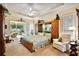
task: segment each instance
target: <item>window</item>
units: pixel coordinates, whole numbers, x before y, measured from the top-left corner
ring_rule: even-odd
[[[63,32],[68,32],[69,31],[69,27],[73,26],[73,19],[74,21],[73,15],[67,15],[69,16],[64,16],[63,19]]]
[[[10,31],[12,32],[16,32],[21,33],[19,32],[24,32],[24,23],[23,22],[11,21],[10,22]]]

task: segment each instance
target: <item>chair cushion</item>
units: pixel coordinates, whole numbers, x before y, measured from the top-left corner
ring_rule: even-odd
[[[55,44],[62,45],[64,43],[59,42],[55,42]]]
[[[53,39],[53,42],[58,42],[58,39]]]

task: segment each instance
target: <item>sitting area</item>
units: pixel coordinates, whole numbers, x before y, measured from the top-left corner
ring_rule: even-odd
[[[11,33],[10,35],[6,34],[5,34],[4,38],[6,43],[10,43],[12,40],[13,42],[15,37],[16,39],[17,33]]]
[[[69,48],[68,43],[70,40],[70,34],[65,33],[67,34],[62,34],[60,35],[62,36],[57,39],[53,39],[53,44],[52,44],[54,48],[55,48],[63,52],[66,52]]]

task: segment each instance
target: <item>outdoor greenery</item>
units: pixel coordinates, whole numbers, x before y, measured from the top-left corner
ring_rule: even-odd
[[[20,32],[24,32],[24,25],[22,24],[11,23],[12,32],[13,31]]]

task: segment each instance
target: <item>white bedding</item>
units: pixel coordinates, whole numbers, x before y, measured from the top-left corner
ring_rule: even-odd
[[[49,40],[50,38],[46,36],[40,35],[33,35],[35,36],[31,35],[29,36],[25,36],[23,37],[25,40],[33,43],[33,48],[36,49],[44,46],[49,43]]]
[[[48,38],[42,36],[40,37],[41,36],[38,37],[34,40],[33,41],[34,48],[39,48],[47,44],[48,44]]]

